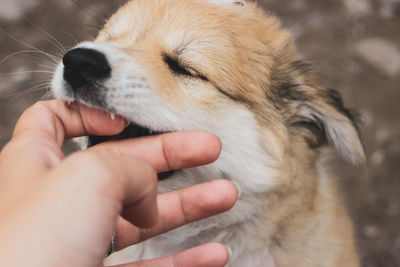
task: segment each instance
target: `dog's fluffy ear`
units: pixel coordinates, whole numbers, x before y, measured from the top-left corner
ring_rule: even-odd
[[[360,137],[354,116],[350,111],[343,106],[341,98],[338,92],[334,90],[328,90],[322,98],[311,99],[302,103],[298,103],[294,105],[297,114],[291,123],[290,127],[302,128],[308,132],[306,137],[312,146],[319,146],[325,143],[330,143],[344,156],[355,164],[359,164],[365,161],[364,149]]]
[[[344,106],[340,94],[335,90],[323,88],[317,85],[308,64],[299,61],[293,63],[284,70],[280,69],[280,74],[273,76],[273,90],[278,99],[273,100],[277,107],[281,110],[290,129],[295,134],[299,134],[303,136],[311,146],[316,148],[326,144],[331,144],[346,158],[356,164],[360,164],[365,162],[364,148],[362,144],[354,114]]]

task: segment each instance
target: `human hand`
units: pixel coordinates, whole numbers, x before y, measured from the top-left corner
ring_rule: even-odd
[[[172,133],[161,135],[101,144],[86,151],[77,152],[65,159],[60,148],[65,139],[85,135],[113,135],[122,131],[126,122],[120,118],[112,120],[100,112],[81,106],[71,108],[61,101],[56,100],[37,103],[24,112],[17,124],[12,138],[0,154],[0,266],[83,266],[101,266],[114,231],[118,237],[117,249],[121,249],[190,222],[225,211],[231,208],[236,200],[237,192],[233,184],[222,179],[157,196],[157,172],[191,167],[212,162],[218,157],[221,147],[219,140],[213,135],[201,132]],[[224,266],[228,260],[228,251],[220,244],[208,244],[165,258],[130,264],[126,266]]]

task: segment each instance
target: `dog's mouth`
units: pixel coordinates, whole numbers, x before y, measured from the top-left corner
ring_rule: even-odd
[[[89,136],[88,144],[88,148],[107,141],[111,141],[122,140],[126,139],[133,138],[148,136],[161,134],[164,132],[158,132],[152,131],[149,129],[138,125],[132,122],[130,123],[129,123],[127,127],[119,134],[111,136]]]
[[[95,135],[88,136],[88,144],[87,149],[98,144],[109,141],[125,140],[126,139],[142,137],[163,134],[163,132],[154,131],[148,128],[139,125],[131,121],[126,128],[120,133],[116,135],[110,136],[93,136]],[[172,170],[170,171],[158,173],[158,179],[163,180],[168,178],[176,172]],[[107,113],[109,111],[101,110],[109,116],[113,118],[115,115],[112,113]]]

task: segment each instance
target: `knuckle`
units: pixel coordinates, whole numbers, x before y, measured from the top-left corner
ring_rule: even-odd
[[[158,181],[157,174],[156,170],[153,167],[153,166],[146,162],[146,164],[144,165],[146,169],[146,173],[147,173],[152,185],[155,186],[156,186]]]
[[[70,163],[73,167],[85,172],[85,171],[90,172],[90,176],[96,177],[98,179],[110,179],[113,175],[113,166],[110,162],[106,157],[98,153],[89,152],[88,150],[84,152],[79,152],[74,154],[70,156]]]
[[[23,115],[27,115],[39,113],[43,114],[47,114],[50,109],[50,105],[48,101],[40,101],[35,103],[24,112]]]
[[[102,154],[87,151],[78,153],[71,157],[70,166],[80,171],[80,175],[74,176],[74,180],[80,187],[82,191],[91,192],[95,194],[100,194],[104,197],[115,199],[119,198],[126,187],[127,181],[125,176],[120,174],[122,170],[118,170],[118,165],[115,160],[113,160]]]
[[[179,206],[181,214],[181,217],[183,224],[189,224],[187,223],[191,222],[190,215],[190,210],[191,210],[190,206],[187,201],[187,200],[183,194],[181,193],[179,193]]]
[[[164,158],[166,166],[168,170],[172,170],[174,168],[173,164],[173,160],[174,156],[172,152],[173,151],[172,148],[174,147],[171,147],[169,142],[168,141],[168,135],[164,135],[161,139],[162,147],[163,158]],[[177,161],[177,156],[175,156],[175,161]]]
[[[28,112],[39,110],[46,109],[48,108],[46,102],[42,101],[37,101],[39,102],[34,103],[31,107],[27,109],[27,113]]]
[[[146,177],[145,181],[144,179],[145,184],[146,192],[152,192],[156,190],[157,190],[157,184],[158,182],[157,173],[156,171],[151,164],[146,161],[140,160],[138,160],[138,168],[141,168],[141,171],[144,177]]]

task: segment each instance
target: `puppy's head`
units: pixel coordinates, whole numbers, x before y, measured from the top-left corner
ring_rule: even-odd
[[[52,86],[55,97],[62,99],[81,102],[125,117],[141,135],[162,132],[201,129],[215,133],[226,142],[246,143],[246,139],[267,140],[272,154],[278,157],[284,156],[286,147],[290,145],[291,136],[299,137],[314,148],[326,143],[331,143],[350,159],[357,162],[364,158],[363,151],[352,116],[343,106],[338,93],[317,86],[306,65],[298,61],[293,43],[289,33],[281,28],[279,21],[275,17],[266,15],[255,4],[243,1],[221,0],[131,0],[111,17],[94,42],[83,42],[65,55],[54,76]]]

